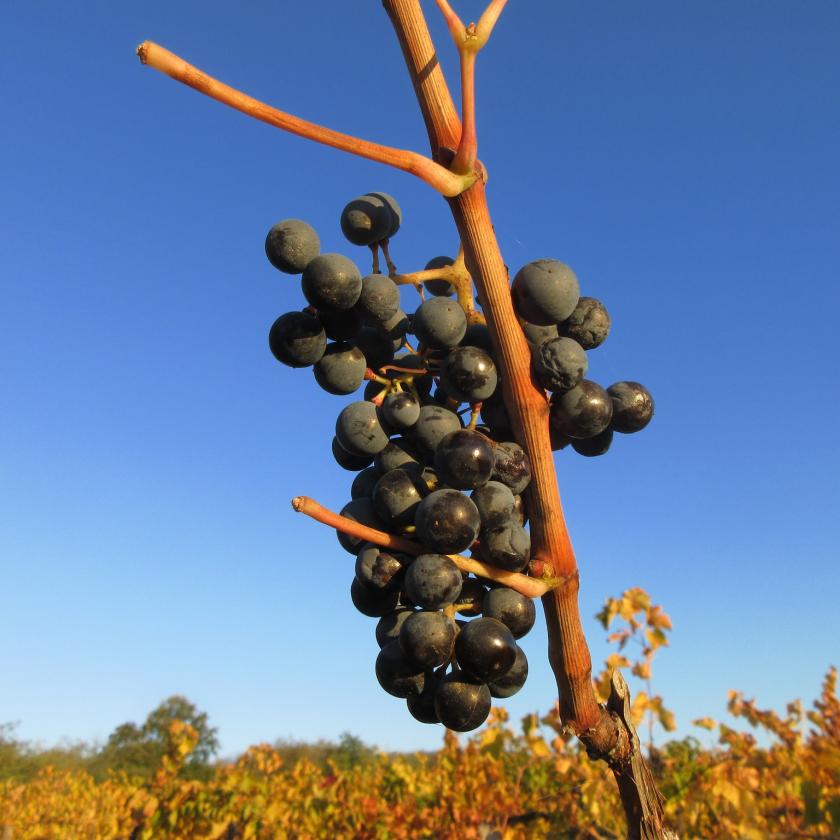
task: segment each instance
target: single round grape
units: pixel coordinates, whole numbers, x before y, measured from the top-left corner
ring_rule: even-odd
[[[556,431],[572,439],[581,439],[593,437],[608,427],[612,418],[613,406],[610,396],[602,387],[593,381],[584,379],[571,390],[553,396],[550,407],[550,420]]]
[[[367,319],[376,322],[386,322],[398,312],[400,307],[400,296],[398,287],[390,277],[380,274],[371,274],[362,279],[361,293],[355,308],[359,310]]]
[[[405,620],[416,611],[411,608],[400,606],[393,611],[381,617],[376,627],[375,634],[377,642],[380,648],[385,646],[389,641],[398,640],[401,627]]]
[[[335,459],[339,466],[349,471],[359,471],[369,466],[373,462],[373,457],[369,455],[360,455],[349,452],[342,447],[337,438],[333,437],[332,444],[332,452]]]
[[[400,593],[383,590],[376,590],[365,587],[358,579],[354,578],[350,588],[351,599],[357,610],[368,617],[381,617],[393,611],[397,606]]]
[[[367,324],[356,335],[354,342],[364,355],[369,368],[376,370],[392,362],[395,350],[393,341],[381,331]]]
[[[460,346],[450,351],[445,360],[441,372],[441,383],[449,395],[461,402],[476,403],[489,399],[496,389],[498,381],[496,366],[490,355],[478,347]]]
[[[362,546],[356,558],[355,571],[357,580],[368,589],[388,591],[398,591],[402,582],[405,570],[412,561],[410,556],[396,552],[389,551],[369,543]]]
[[[424,451],[430,454],[434,453],[442,439],[450,433],[462,428],[462,422],[459,416],[453,412],[441,406],[435,405],[425,405],[421,407],[418,419],[410,431],[411,438],[419,444]]]
[[[588,362],[585,350],[573,338],[557,337],[548,340],[539,345],[533,353],[533,363],[537,378],[544,389],[557,392],[571,389],[582,379],[588,368]]]
[[[482,611],[483,601],[488,589],[477,579],[471,577],[463,580],[461,592],[455,602],[458,612],[464,615],[479,615]]]
[[[481,531],[480,535],[479,556],[488,564],[508,571],[519,572],[526,568],[530,559],[530,551],[531,543],[529,533],[516,521],[512,519],[501,526]]]
[[[381,477],[373,491],[372,500],[375,510],[389,528],[401,528],[414,522],[415,515],[422,498],[421,489],[423,485],[419,480],[419,469],[411,469],[406,466],[388,471]]]
[[[405,593],[413,603],[425,610],[437,610],[454,603],[460,593],[463,579],[459,569],[451,559],[441,554],[424,554],[418,556],[406,571],[403,587]]]
[[[405,341],[405,337],[410,328],[410,324],[407,314],[400,309],[398,309],[395,314],[388,319],[376,325],[382,335],[392,342],[392,346],[395,352],[400,349]]]
[[[361,497],[352,500],[341,509],[340,515],[348,518],[361,524],[375,529],[384,531],[386,527],[376,513],[370,498]],[[357,555],[365,541],[336,530],[337,538],[342,547],[351,554]]]
[[[436,471],[443,482],[457,489],[473,489],[484,484],[489,480],[494,468],[494,450],[486,437],[474,431],[465,429],[452,432],[442,439],[435,452],[434,463]]]
[[[383,416],[390,427],[401,430],[410,429],[419,419],[421,406],[413,394],[407,391],[395,391],[386,396],[381,406]]]
[[[389,441],[388,433],[382,426],[377,408],[373,403],[365,401],[358,401],[349,404],[342,410],[336,421],[335,434],[338,441],[347,451],[362,454],[376,455],[388,445]]]
[[[559,334],[574,339],[586,350],[594,349],[602,344],[607,337],[610,330],[611,323],[609,314],[601,301],[591,297],[582,296],[571,315],[564,321],[558,325]]]
[[[509,487],[498,481],[490,481],[474,490],[470,497],[478,509],[481,522],[482,530],[501,526],[514,517],[516,508],[516,498]]]
[[[480,415],[484,423],[494,429],[503,428],[510,429],[512,426],[504,402],[501,388],[497,388],[493,395],[482,403]]]
[[[418,695],[410,695],[406,700],[408,711],[419,723],[434,724],[441,722],[434,707],[435,696],[440,679],[431,672],[426,675],[423,691]]]
[[[609,449],[613,439],[613,430],[609,427],[593,437],[580,440],[571,440],[572,448],[578,453],[587,457],[595,457],[605,454]]]
[[[374,467],[367,467],[359,472],[352,482],[351,489],[351,499],[366,498],[371,498],[374,488],[380,477],[379,471]]]
[[[331,394],[338,395],[345,395],[355,392],[364,380],[367,365],[366,360],[362,352],[352,344],[341,342],[329,344],[323,355],[315,365],[313,370],[316,381],[321,388]]]
[[[465,312],[456,301],[441,297],[432,297],[424,301],[415,312],[412,324],[413,332],[420,342],[429,347],[439,349],[447,349],[457,346],[465,335],[467,324]]]
[[[308,312],[289,312],[276,319],[269,332],[269,348],[277,360],[290,367],[305,367],[317,363],[324,354],[326,347],[326,335],[319,319]]]
[[[637,382],[623,381],[611,385],[607,390],[612,402],[613,412],[611,427],[614,431],[625,433],[633,433],[641,430],[650,422],[654,411],[654,402],[651,394],[644,386]]]
[[[445,296],[449,297],[455,294],[455,287],[447,280],[438,279],[434,280],[425,281],[423,285],[428,292],[435,296]],[[446,256],[438,256],[428,261],[425,266],[425,270],[437,269],[453,265],[455,261],[451,258]]]
[[[512,293],[515,307],[519,315],[528,322],[539,325],[551,325],[567,319],[575,309],[579,298],[579,285],[577,277],[569,267],[560,261],[549,259],[541,259],[527,264],[516,274],[512,286]]]
[[[492,357],[494,350],[489,330],[485,324],[479,323],[470,323],[468,326],[464,336],[459,346],[466,347],[476,347],[484,351]]]
[[[521,638],[529,632],[535,623],[536,611],[533,601],[520,593],[506,587],[501,586],[490,590],[484,598],[482,611],[485,617],[495,618],[503,623],[508,627],[515,639]]]
[[[417,535],[424,544],[434,551],[446,554],[461,552],[469,548],[478,536],[480,521],[478,511],[473,503],[468,497],[453,489],[440,489],[431,493],[422,500],[415,513],[415,523]]]
[[[374,244],[387,238],[392,225],[392,214],[383,199],[375,194],[366,194],[355,199],[348,203],[342,211],[340,219],[341,230],[347,239],[353,244],[362,246]]]
[[[346,341],[351,340],[356,336],[363,326],[363,318],[361,312],[354,306],[350,309],[342,310],[318,309],[318,317],[324,327],[327,337],[335,341]]]
[[[308,302],[319,309],[324,308],[338,310],[351,309],[357,302],[361,293],[362,285],[361,275],[355,264],[342,254],[329,253],[319,255],[309,262],[302,274],[302,290]]]
[[[374,462],[381,475],[385,474],[397,468],[412,464],[419,464],[422,459],[415,445],[410,441],[402,437],[395,437],[390,440],[384,449],[377,454]]]
[[[488,683],[488,687],[492,697],[503,699],[513,696],[523,687],[528,675],[528,665],[527,658],[522,648],[516,645],[516,657],[512,666],[504,675]]]
[[[398,640],[392,640],[382,647],[376,660],[375,671],[377,679],[384,690],[393,696],[403,698],[414,694],[418,695],[423,691],[425,676],[423,669],[408,661],[401,649]]]
[[[514,638],[509,628],[497,619],[489,617],[482,617],[471,621],[461,630],[456,641],[455,651],[459,667],[463,670],[484,681],[495,680],[507,672],[513,665],[516,655],[516,646]]]
[[[273,266],[284,273],[299,274],[304,271],[309,262],[320,253],[320,242],[317,233],[313,227],[304,221],[295,219],[287,219],[279,222],[270,229],[265,240],[265,249],[266,255]]]
[[[531,465],[528,456],[519,444],[509,441],[504,441],[496,444],[494,451],[495,462],[494,469],[491,479],[504,484],[515,494],[521,494],[531,481]]]
[[[434,706],[440,722],[451,730],[463,732],[475,729],[487,719],[491,706],[491,697],[489,689],[486,684],[461,671],[456,671],[443,677],[435,693]]]
[[[382,192],[367,193],[367,195],[382,202],[386,208],[388,213],[389,224],[385,238],[391,238],[397,233],[401,225],[402,219],[402,214],[400,206],[394,197],[389,194]]]
[[[407,659],[426,669],[436,668],[449,660],[455,642],[456,628],[453,620],[439,611],[418,611],[405,620],[401,627],[399,639],[400,646]]]
[[[532,345],[537,346],[550,339],[557,338],[559,334],[557,325],[553,324],[543,325],[533,324],[524,320],[520,322],[527,341]]]

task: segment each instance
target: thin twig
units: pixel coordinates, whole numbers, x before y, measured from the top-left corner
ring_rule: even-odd
[[[145,41],[136,49],[141,62],[202,93],[247,115],[288,132],[416,175],[443,195],[449,197],[458,195],[474,183],[477,177],[475,173],[455,174],[426,156],[413,152],[377,144],[326,128],[274,108],[215,79],[168,50],[150,41]]]

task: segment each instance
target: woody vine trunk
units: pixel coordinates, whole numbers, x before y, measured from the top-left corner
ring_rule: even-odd
[[[544,392],[533,381],[530,366],[530,351],[512,307],[508,274],[492,226],[482,179],[464,192],[448,200],[464,249],[468,268],[477,287],[501,369],[505,403],[518,441],[530,456],[533,477],[527,494],[534,572],[560,578],[564,582],[541,597],[549,635],[549,661],[556,679],[562,721],[580,738],[592,758],[606,760],[616,778],[628,822],[628,838],[665,838],[674,836],[663,827],[663,802],[639,749],[639,741],[632,726],[624,681],[613,680],[613,693],[607,709],[599,704],[592,685],[590,655],[582,627],[578,602],[579,579],[576,560],[563,515],[549,436],[548,405]],[[418,0],[382,0],[401,46],[427,129],[433,158],[444,165],[451,163],[460,140],[461,125],[440,65]]]

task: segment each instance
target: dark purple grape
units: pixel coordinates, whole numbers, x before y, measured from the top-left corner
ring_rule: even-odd
[[[536,325],[551,325],[567,319],[575,309],[579,298],[579,283],[573,271],[565,264],[557,260],[541,259],[527,264],[516,274],[512,286],[512,293],[515,307],[519,315],[527,321]]]
[[[613,408],[610,396],[599,384],[585,379],[572,389],[561,394],[555,394],[552,398],[550,408],[550,420],[555,430],[561,434],[574,439],[581,439],[593,437],[608,427],[612,418]]]
[[[478,552],[482,560],[490,565],[509,571],[518,572],[526,568],[530,558],[530,536],[516,520],[511,520],[501,526],[490,529],[482,530],[480,534],[480,543]]]
[[[422,500],[416,511],[415,520],[417,535],[424,544],[434,551],[446,554],[464,551],[470,547],[478,535],[480,524],[480,519],[477,508],[468,497],[453,489],[440,489],[431,493]]]
[[[496,389],[498,381],[495,363],[488,353],[478,347],[462,346],[451,350],[444,361],[441,371],[441,384],[449,395],[460,402],[475,403],[489,399]]]
[[[412,442],[401,437],[391,439],[385,447],[376,455],[374,463],[378,471],[383,475],[395,469],[411,464],[419,464],[422,459],[415,446]],[[382,411],[383,417],[386,412]]]
[[[563,391],[571,389],[582,379],[588,368],[588,360],[584,350],[573,338],[557,337],[543,342],[533,352],[534,369],[538,380],[544,389],[552,391]]]
[[[516,644],[516,657],[512,666],[506,673],[488,684],[491,696],[497,698],[508,698],[517,693],[523,686],[527,679],[528,673],[528,663],[524,651]]]
[[[375,671],[377,679],[384,690],[393,696],[403,698],[415,694],[419,695],[423,689],[425,678],[424,670],[409,662],[402,652],[398,640],[392,640],[382,647],[376,660]]]
[[[406,572],[404,583],[404,591],[413,603],[425,610],[437,610],[454,603],[460,593],[463,580],[459,569],[450,558],[440,554],[424,554],[417,556]]]
[[[521,638],[529,632],[535,623],[536,611],[533,601],[520,593],[506,587],[501,586],[490,590],[484,598],[483,607],[484,616],[499,620],[508,627],[515,639]]]
[[[355,308],[359,310],[367,320],[383,324],[396,315],[400,307],[400,296],[398,287],[390,277],[380,274],[371,274],[362,279],[361,293]]]
[[[454,647],[459,667],[463,670],[484,681],[496,680],[511,668],[516,658],[516,646],[514,638],[509,628],[497,619],[489,617],[482,617],[471,621],[460,631]]]
[[[375,590],[398,591],[402,582],[405,570],[414,559],[407,555],[389,551],[368,543],[361,548],[357,556],[355,567],[356,578],[364,586],[369,589]]]
[[[487,400],[483,402],[480,413],[483,422],[493,429],[503,428],[510,429],[512,425],[504,403],[503,396],[501,388],[497,388],[493,395]]]
[[[339,466],[349,471],[358,471],[364,469],[372,463],[373,457],[369,455],[360,455],[349,452],[343,448],[335,436],[332,441],[332,452],[335,459]]]
[[[371,326],[364,326],[358,333],[354,339],[355,343],[365,356],[369,368],[376,370],[391,363],[394,357],[394,351],[393,341],[381,331]]]
[[[265,243],[266,255],[273,266],[284,273],[299,274],[304,271],[309,262],[320,253],[319,237],[313,227],[304,221],[295,219],[286,219],[275,224],[268,232]]]
[[[370,498],[360,497],[351,501],[342,508],[339,514],[363,525],[379,530],[384,531],[386,527],[376,513]],[[344,549],[352,554],[357,555],[365,541],[336,530],[337,539]]]
[[[455,294],[455,288],[448,280],[433,280],[425,281],[423,285],[428,292],[435,296],[443,296],[450,297]],[[438,256],[428,261],[425,267],[426,270],[437,269],[453,265],[455,261],[451,258],[446,256]]]
[[[409,353],[395,357],[393,364],[398,367],[411,371],[416,370],[425,370],[427,363],[421,356],[413,353]],[[434,379],[432,375],[428,373],[418,374],[413,376],[413,384],[419,395],[422,397],[429,394],[434,383]],[[410,374],[406,374],[402,372],[393,374],[403,377]]]
[[[390,529],[398,529],[413,523],[417,509],[422,499],[421,490],[425,489],[419,479],[420,470],[415,465],[415,469],[404,467],[393,469],[382,475],[373,491],[372,499],[375,510]]]
[[[385,202],[376,194],[369,194],[359,197],[348,203],[341,212],[340,223],[342,232],[351,243],[357,245],[369,245],[382,241],[388,237],[392,224],[392,214]]]
[[[352,602],[358,611],[369,617],[381,617],[393,611],[397,606],[399,598],[399,593],[382,590],[376,590],[365,587],[358,579],[354,578],[350,590]]]
[[[437,474],[445,484],[458,489],[473,489],[484,484],[489,480],[494,468],[494,455],[491,443],[480,433],[466,429],[452,432],[442,439],[435,452],[434,463]]]
[[[398,430],[410,429],[419,419],[421,406],[417,399],[409,391],[395,391],[386,396],[381,406],[383,417],[391,428]]]
[[[379,471],[374,467],[368,467],[360,471],[352,482],[351,489],[351,499],[366,498],[371,498],[374,488],[380,477]]]
[[[346,310],[352,308],[358,301],[362,285],[360,272],[354,263],[342,254],[319,254],[308,263],[302,275],[302,288],[307,301],[318,309]]]
[[[481,521],[482,530],[501,526],[514,517],[516,509],[516,497],[506,485],[496,481],[490,481],[474,490],[470,497],[478,509]]]
[[[426,675],[423,691],[418,695],[410,695],[406,700],[408,711],[418,722],[429,724],[435,724],[440,722],[434,705],[435,697],[440,678],[431,672]]]
[[[358,401],[349,404],[342,410],[337,419],[335,430],[336,437],[343,448],[348,451],[363,454],[375,455],[381,451],[388,445],[389,439],[388,434],[381,424],[377,408],[373,403],[365,401]]]
[[[460,417],[450,410],[438,405],[425,405],[421,407],[418,419],[410,431],[411,438],[418,443],[424,451],[431,454],[436,450],[441,440],[449,434],[462,428],[462,423]]]
[[[650,422],[654,411],[654,403],[651,394],[644,386],[637,382],[623,381],[611,385],[607,390],[612,402],[613,410],[611,428],[615,431],[623,433],[633,433],[641,430]]]
[[[459,346],[468,347],[466,346],[476,347],[484,351],[488,354],[492,356],[494,352],[492,341],[489,330],[485,324],[479,323],[473,323],[468,325],[465,335]]]
[[[483,600],[488,589],[476,578],[468,578],[463,581],[461,592],[455,602],[458,612],[464,615],[479,615],[482,611]]]
[[[520,321],[526,339],[531,345],[538,346],[546,341],[559,336],[557,325],[553,324],[544,325],[532,324],[526,321]]]
[[[613,430],[608,428],[593,437],[580,440],[571,440],[571,444],[573,449],[580,454],[587,457],[595,457],[605,454],[609,449],[613,439]]]
[[[435,691],[434,707],[440,722],[449,729],[462,732],[473,730],[482,724],[487,719],[491,706],[491,695],[487,685],[463,672],[459,671],[445,675]]]
[[[467,325],[466,316],[460,305],[455,301],[441,297],[433,297],[424,301],[416,311],[413,318],[412,326],[413,332],[420,342],[429,347],[439,349],[447,349],[457,346],[465,335]]]
[[[321,388],[329,393],[337,395],[346,395],[355,392],[364,380],[367,364],[364,355],[352,344],[342,342],[328,345],[322,357],[314,366],[314,373],[316,381]]]
[[[327,337],[335,341],[345,341],[352,340],[363,326],[363,318],[356,306],[351,309],[337,310],[319,309],[318,317],[324,327]]]
[[[377,199],[383,203],[387,210],[389,221],[389,226],[386,234],[386,238],[392,238],[398,231],[402,221],[402,214],[400,206],[392,196],[383,192],[375,192],[366,194],[370,197]]]
[[[495,465],[491,479],[506,485],[515,494],[521,494],[531,481],[531,466],[528,456],[519,444],[510,441],[498,442],[494,448]]]
[[[594,349],[603,343],[607,337],[611,326],[610,317],[602,302],[594,298],[581,296],[574,310],[568,318],[558,325],[558,332],[562,335],[574,339],[586,350]]]
[[[376,324],[376,328],[388,339],[392,342],[392,346],[395,352],[399,350],[404,344],[406,335],[409,330],[410,324],[406,313],[399,308],[396,313],[388,319],[380,323]]]
[[[405,620],[401,627],[399,639],[400,646],[407,659],[426,669],[436,668],[449,660],[454,644],[456,632],[455,622],[441,612],[433,611],[421,611],[415,613]]]
[[[307,312],[289,312],[276,319],[269,331],[269,348],[277,360],[290,367],[305,367],[317,363],[324,354],[326,346],[326,336],[320,321],[313,315]]]
[[[381,617],[376,627],[375,635],[380,648],[384,647],[388,642],[398,639],[401,627],[404,622],[411,615],[416,611],[407,607],[397,607],[395,610]]]

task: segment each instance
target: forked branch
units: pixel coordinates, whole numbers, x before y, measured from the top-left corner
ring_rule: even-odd
[[[456,174],[424,155],[378,144],[326,128],[274,108],[215,79],[168,50],[150,41],[145,41],[136,49],[141,62],[202,93],[249,116],[288,132],[361,157],[385,164],[417,176],[447,198],[458,195],[474,183],[478,176],[475,172]]]

